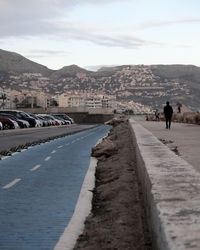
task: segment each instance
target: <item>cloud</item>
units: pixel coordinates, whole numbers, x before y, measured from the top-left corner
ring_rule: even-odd
[[[138,24],[138,28],[142,28],[143,29],[157,27],[162,26],[166,26],[178,24],[195,23],[200,23],[200,18],[185,18],[185,19],[169,20],[164,21],[158,20],[146,22],[139,25]]]
[[[130,49],[136,49],[142,46],[146,46],[151,45],[156,46],[160,45],[151,41],[147,41],[131,34],[117,33],[119,34],[113,33],[112,29],[109,31],[109,25],[103,28],[102,27],[90,26],[85,23],[73,23],[68,20],[68,14],[72,8],[78,5],[89,4],[107,4],[112,2],[121,1],[121,0],[68,0],[14,0],[0,0],[0,23],[4,25],[0,25],[0,38],[3,39],[10,37],[26,38],[33,37],[57,39],[64,41],[71,40],[78,40],[87,41],[101,46],[112,47],[120,47]],[[45,54],[37,53],[39,55],[43,56]],[[130,2],[136,0],[125,0]]]
[[[55,56],[65,56],[71,54],[67,52],[62,50],[29,50],[24,52],[23,52],[25,57],[32,58],[43,58]]]

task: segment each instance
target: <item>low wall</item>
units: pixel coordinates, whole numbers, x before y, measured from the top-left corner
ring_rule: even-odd
[[[130,125],[133,134],[137,157],[138,173],[143,189],[144,199],[146,206],[146,210],[152,234],[154,249],[163,250],[200,250],[200,244],[200,173],[196,171],[193,167],[181,158],[176,155],[171,151],[147,130],[133,120],[133,119],[129,119]]]
[[[47,113],[45,114],[56,114],[63,113],[67,114],[72,118],[74,119],[75,123],[82,124],[102,124],[109,120],[111,120],[114,116],[114,114],[110,113],[98,113],[80,112],[75,111],[77,110],[62,108],[50,108],[46,109],[40,108],[34,109],[19,109],[22,110],[25,112],[38,114],[42,113],[41,114]],[[101,110],[102,112],[104,111],[102,110]]]

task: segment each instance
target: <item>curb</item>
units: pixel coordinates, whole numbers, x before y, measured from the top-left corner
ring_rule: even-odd
[[[133,136],[133,141],[136,147],[136,152],[139,178],[142,185],[145,205],[150,228],[152,233],[153,245],[153,249],[164,250],[196,250],[200,249],[200,239],[199,235],[200,229],[200,173],[195,170],[191,165],[184,160],[173,153],[150,132],[132,119],[130,119],[129,122]]]

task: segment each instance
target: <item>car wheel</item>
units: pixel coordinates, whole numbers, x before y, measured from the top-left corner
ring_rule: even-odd
[[[3,127],[4,130],[11,129],[11,125],[9,123],[5,123],[4,122]]]

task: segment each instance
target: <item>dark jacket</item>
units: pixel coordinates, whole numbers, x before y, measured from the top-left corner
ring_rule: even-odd
[[[164,108],[164,113],[165,117],[172,117],[173,112],[173,108],[169,105],[166,105]]]

